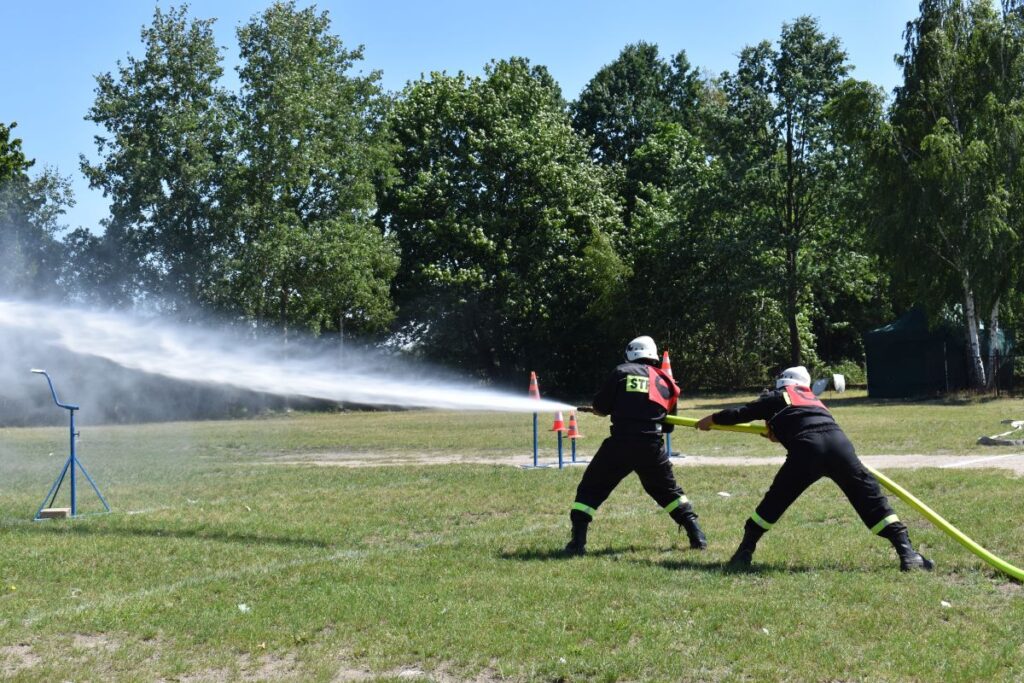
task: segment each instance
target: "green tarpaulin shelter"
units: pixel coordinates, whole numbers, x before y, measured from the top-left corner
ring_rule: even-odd
[[[938,394],[968,388],[969,353],[961,331],[947,324],[929,328],[927,317],[921,309],[914,308],[892,323],[868,332],[864,334],[869,396],[875,398],[899,398]],[[1001,331],[996,338],[999,361],[997,376],[1001,387],[1008,387],[1012,379],[1012,344]],[[988,361],[988,334],[982,334],[982,355]]]

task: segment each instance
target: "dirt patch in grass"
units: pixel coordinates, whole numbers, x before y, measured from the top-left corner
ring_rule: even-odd
[[[0,678],[7,679],[24,670],[32,668],[42,663],[42,658],[34,653],[31,645],[25,644],[0,647]]]
[[[993,584],[996,591],[1001,594],[1008,597],[1021,597],[1024,593],[1024,587],[1019,583],[1002,581],[1004,582],[996,582]]]
[[[389,454],[377,456],[371,453],[337,452],[323,452],[298,458],[268,460],[271,464],[292,466],[361,467],[438,465],[457,464],[487,464],[528,468],[533,466],[532,456],[485,456],[448,453],[414,453],[399,455]],[[920,468],[968,469],[998,469],[1011,470],[1016,476],[1024,475],[1024,453],[991,455],[871,455],[860,458],[867,464],[879,469]],[[785,461],[783,456],[715,456],[686,455],[671,459],[676,467],[704,466],[779,466]],[[557,460],[546,457],[538,462],[545,467],[557,467]],[[569,467],[584,467],[587,462],[572,463],[565,459],[563,465]]]
[[[335,676],[332,680],[332,683],[346,683],[360,681],[365,681],[370,679],[374,676],[370,672],[363,670],[351,668],[347,666],[343,666],[336,672]]]
[[[104,634],[74,634],[72,641],[73,648],[94,651],[101,651],[112,652],[120,648],[120,642]]]
[[[229,681],[241,681],[245,682],[303,680],[304,677],[297,664],[295,654],[290,653],[280,656],[272,654],[264,654],[254,659],[247,653],[238,656],[238,671],[234,672],[227,668],[211,668],[179,676],[173,679],[179,683],[225,683]]]
[[[232,674],[226,669],[208,669],[203,671],[179,676],[172,679],[177,683],[223,683],[232,680]],[[159,683],[169,683],[168,679],[159,679]]]
[[[465,678],[454,676],[443,666],[436,670],[425,670],[415,666],[398,668],[379,674],[374,674],[368,671],[346,667],[340,668],[331,683],[349,683],[363,681],[384,679],[413,680],[427,680],[436,683],[498,683],[509,680],[500,676],[497,671],[491,668],[485,669],[473,678]]]
[[[240,667],[243,672],[242,681],[261,681],[299,679],[300,673],[295,654],[289,653],[282,656],[267,654],[261,655],[253,662],[248,655],[243,655],[240,659]]]

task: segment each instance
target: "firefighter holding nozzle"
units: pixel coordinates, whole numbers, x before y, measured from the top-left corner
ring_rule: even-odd
[[[738,568],[749,567],[758,541],[777,522],[792,503],[811,485],[823,477],[831,478],[844,493],[868,529],[891,542],[899,557],[901,570],[932,570],[935,564],[913,549],[905,526],[894,512],[876,479],[869,473],[857,456],[853,446],[826,407],[811,390],[809,373],[802,365],[784,370],[777,378],[775,389],[768,391],[755,400],[741,407],[727,409],[705,416],[696,425],[699,430],[710,430],[712,425],[733,425],[753,420],[765,420],[768,428],[767,437],[787,448],[787,457],[767,492],[745,525],[742,541],[730,560],[730,566]]]
[[[671,462],[665,448],[663,434],[672,431],[673,426],[663,423],[667,415],[675,413],[680,391],[672,378],[659,367],[657,348],[650,336],[642,336],[630,341],[625,350],[625,363],[618,365],[593,399],[592,413],[611,417],[610,437],[605,439],[587,467],[579,484],[570,513],[572,528],[571,539],[564,549],[565,554],[572,556],[585,554],[588,527],[599,507],[623,479],[632,472],[636,472],[645,490],[680,527],[686,531],[691,549],[705,549],[707,543],[691,504],[675,479]]]

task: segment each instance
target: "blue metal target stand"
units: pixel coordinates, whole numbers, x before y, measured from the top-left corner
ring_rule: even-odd
[[[551,431],[557,434],[557,464],[558,470],[570,465],[585,464],[590,461],[577,458],[577,439],[582,438],[577,429],[575,414],[573,413],[570,419],[570,429],[565,427],[561,411],[559,411]],[[534,469],[552,467],[555,465],[538,464],[538,428],[537,423],[538,415],[534,412],[533,417],[533,465],[521,465],[522,469]],[[563,442],[566,437],[571,443],[571,461],[567,462],[564,457]]]
[[[76,405],[61,403],[58,398],[51,379],[46,371],[41,369],[32,369],[31,372],[42,375],[46,378],[53,398],[56,405],[69,411],[70,421],[70,453],[58,477],[55,481],[35,516],[33,521],[39,521],[45,519],[73,517],[78,517],[77,494],[77,470],[80,470],[92,487],[106,511],[110,513],[110,507],[95,483],[76,456],[76,437],[79,435],[75,428],[75,412],[80,407]],[[69,477],[70,487],[70,508],[56,508],[52,507],[61,486],[66,477]]]
[[[561,410],[559,411],[551,431],[557,434],[558,469],[562,469],[568,464],[583,464],[590,461],[584,460],[577,460],[577,451],[576,440],[582,436],[576,427],[575,412],[570,412],[570,428],[566,428]],[[533,456],[532,465],[521,465],[521,469],[541,469],[554,466],[552,465],[538,463],[538,413],[534,411],[532,415],[533,427]],[[541,400],[537,375],[535,371],[530,372],[529,397],[538,401]],[[571,463],[566,463],[563,456],[563,434],[567,434],[571,442]]]
[[[539,464],[538,459],[538,412],[532,413],[533,435],[533,465],[522,465],[521,468],[526,469],[538,469],[550,467],[545,464]],[[540,401],[541,399],[539,388],[538,379],[535,371],[531,371],[530,375],[529,394],[530,398]],[[558,445],[561,447],[561,440]]]

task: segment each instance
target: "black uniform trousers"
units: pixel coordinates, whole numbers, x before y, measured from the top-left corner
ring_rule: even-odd
[[[645,491],[663,508],[681,499],[685,502],[684,493],[675,480],[672,467],[661,436],[647,435],[631,436],[613,436],[606,438],[588,465],[578,486],[576,494],[576,502],[596,510],[624,478],[632,472],[636,472]]]
[[[774,524],[797,498],[811,485],[823,477],[831,478],[844,493],[865,525],[871,529],[894,514],[878,482],[866,469],[855,453],[853,445],[839,428],[803,432],[789,445],[787,459],[778,472],[763,499],[756,509],[757,516],[770,525]]]

